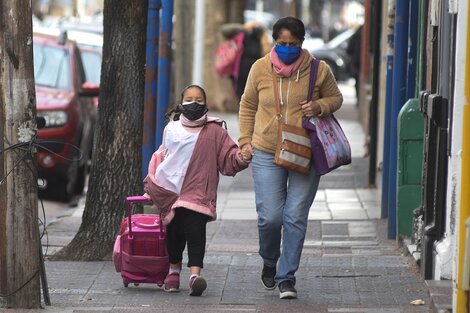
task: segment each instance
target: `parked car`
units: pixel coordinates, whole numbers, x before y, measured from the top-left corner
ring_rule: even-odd
[[[336,36],[325,44],[319,47],[309,49],[309,51],[314,57],[318,59],[323,60],[329,65],[335,77],[339,81],[343,81],[347,80],[352,77],[349,72],[348,65],[350,58],[346,51],[347,46],[349,41],[354,33],[355,33],[355,29],[347,29]]]
[[[67,37],[72,40],[76,42],[79,48],[81,55],[87,81],[88,82],[97,86],[100,86],[101,71],[102,55],[103,35],[100,33],[84,30],[78,28],[76,29],[68,28],[62,31],[67,31]]]
[[[38,130],[38,140],[41,146],[38,150],[38,177],[47,180],[47,189],[57,200],[69,201],[73,195],[82,193],[84,188],[90,154],[92,148],[94,124],[96,123],[97,109],[92,102],[92,98],[99,95],[99,87],[87,82],[80,52],[76,43],[70,40],[63,34],[56,36],[34,33],[33,38],[34,70],[36,90],[37,116],[45,120],[44,128]]]
[[[318,37],[311,36],[309,33],[306,33],[302,46],[302,48],[306,49],[309,51],[313,51],[320,48],[324,45],[324,42],[322,38]]]
[[[95,27],[85,26],[81,24],[74,23],[72,24],[68,23],[54,26],[55,27],[49,27],[35,26],[36,33],[37,32],[54,36],[66,35],[68,39],[75,41],[80,51],[81,56],[87,82],[90,86],[93,85],[98,88],[100,84],[101,72],[103,37],[101,30]],[[93,99],[94,106],[98,106],[98,96]]]

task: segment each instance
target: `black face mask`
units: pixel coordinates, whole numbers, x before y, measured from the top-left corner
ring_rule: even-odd
[[[181,113],[187,118],[192,121],[196,120],[200,118],[205,115],[208,111],[208,109],[206,105],[202,105],[195,102],[192,102],[192,103],[181,105]]]

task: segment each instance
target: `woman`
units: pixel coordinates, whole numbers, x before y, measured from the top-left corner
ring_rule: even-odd
[[[278,20],[273,27],[272,35],[276,45],[269,54],[255,62],[251,69],[240,105],[239,117],[240,123],[240,134],[239,143],[244,154],[253,155],[252,168],[255,190],[259,237],[259,253],[265,263],[260,277],[266,289],[273,289],[278,285],[281,299],[292,299],[297,297],[295,274],[298,268],[307,227],[308,214],[316,193],[320,178],[313,169],[306,175],[284,169],[273,163],[274,155],[276,149],[278,121],[273,86],[273,70],[279,87],[279,98],[282,106],[286,106],[285,123],[301,127],[303,117],[328,116],[341,107],[343,98],[335,79],[326,63],[322,61],[320,63],[312,101],[306,102],[308,89],[312,56],[301,48],[305,34],[304,23],[295,17],[285,17]],[[281,236],[283,242],[281,251]]]

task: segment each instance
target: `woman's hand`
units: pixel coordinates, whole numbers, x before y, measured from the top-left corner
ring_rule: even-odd
[[[241,149],[242,157],[244,161],[251,161],[252,157],[254,153],[253,152],[253,148],[251,144],[244,144]]]
[[[305,101],[300,102],[301,108],[301,110],[304,116],[305,116],[308,118],[312,117],[317,116],[321,113],[321,108],[319,104],[315,102],[311,101],[307,102],[307,100],[303,100]]]

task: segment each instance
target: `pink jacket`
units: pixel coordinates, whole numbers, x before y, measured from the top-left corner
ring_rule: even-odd
[[[184,180],[180,195],[167,190],[162,187],[157,185],[154,175],[158,165],[162,160],[162,154],[158,151],[154,153],[150,162],[148,174],[144,181],[144,190],[151,198],[153,202],[160,210],[164,224],[166,225],[171,221],[174,216],[174,209],[177,207],[182,207],[196,211],[209,216],[211,220],[215,220],[217,216],[216,212],[217,192],[219,180],[219,172],[224,175],[229,176],[233,176],[238,172],[248,167],[248,164],[242,160],[240,148],[237,145],[229,136],[226,130],[222,128],[220,123],[215,122],[208,122],[201,130],[194,148]]]

